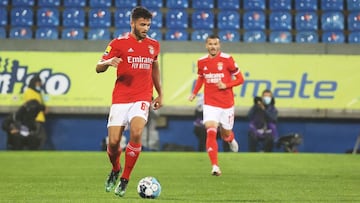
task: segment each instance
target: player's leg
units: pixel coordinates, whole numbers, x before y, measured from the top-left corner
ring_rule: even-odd
[[[223,140],[229,143],[229,146],[232,152],[238,152],[239,148],[239,146],[236,140],[232,129],[234,124],[234,107],[230,107],[232,108],[225,109],[224,108],[220,118],[221,128],[220,127],[221,136]]]

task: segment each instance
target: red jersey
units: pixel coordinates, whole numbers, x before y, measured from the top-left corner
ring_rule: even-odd
[[[130,34],[113,40],[112,40],[107,47],[102,59],[106,60],[113,57],[117,57],[122,59],[117,68],[117,78],[115,82],[115,86],[113,90],[112,99],[112,104],[121,103],[129,103],[139,101],[151,101],[153,92],[152,69],[153,62],[157,61],[157,58],[160,51],[160,46],[159,42],[148,37],[140,41]]]
[[[218,89],[217,84],[220,80],[224,83],[228,83],[232,81],[232,76],[239,73],[239,69],[234,59],[229,55],[221,52],[213,58],[211,58],[207,55],[199,59],[197,63],[198,69],[198,75],[203,78],[204,84],[204,104],[224,108],[231,108],[234,104],[234,96],[232,88],[221,89],[223,90]]]

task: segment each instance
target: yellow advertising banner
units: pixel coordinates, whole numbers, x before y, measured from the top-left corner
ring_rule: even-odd
[[[236,106],[249,107],[253,104],[253,96],[259,96],[264,89],[269,89],[273,91],[277,107],[292,108],[303,108],[360,109],[360,95],[357,90],[360,86],[360,75],[359,71],[360,57],[355,55],[302,55],[258,54],[232,54],[235,60],[239,66],[245,78],[245,83],[238,87],[234,88]],[[33,74],[39,73],[44,83],[44,96],[48,106],[84,106],[88,107],[109,106],[111,102],[111,95],[116,77],[115,68],[110,68],[106,73],[96,74],[95,66],[102,53],[77,52],[0,52],[0,106],[7,106],[22,104],[22,94]],[[162,81],[164,93],[164,106],[195,106],[188,99],[197,76],[196,61],[205,53],[162,53],[160,63],[162,70]]]

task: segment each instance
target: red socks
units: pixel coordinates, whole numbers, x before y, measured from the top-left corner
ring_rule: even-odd
[[[139,143],[135,143],[129,142],[126,148],[125,155],[125,167],[123,173],[121,177],[126,179],[129,180],[130,175],[134,167],[140,153],[142,148],[141,149],[142,145]]]
[[[224,137],[223,140],[227,142],[229,142],[233,141],[234,138],[234,134],[232,130],[231,133],[228,137]]]
[[[216,138],[217,134],[217,129],[215,128],[209,128],[207,129],[207,133],[206,148],[212,165],[218,165],[218,146]]]
[[[111,148],[108,144],[107,148],[107,152],[109,159],[112,164],[113,167],[112,170],[115,171],[115,172],[120,170],[120,158],[121,150],[118,144],[117,147],[115,147]]]

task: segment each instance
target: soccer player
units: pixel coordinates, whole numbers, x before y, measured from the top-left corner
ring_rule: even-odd
[[[162,93],[160,79],[160,72],[157,58],[160,51],[160,46],[158,41],[157,41],[146,36],[150,28],[152,18],[152,14],[146,9],[142,7],[135,7],[132,11],[130,24],[131,28],[131,32],[126,35],[113,40],[108,45],[101,59],[96,66],[96,72],[99,73],[106,71],[110,65],[116,67],[117,75],[112,95],[112,104],[110,110],[107,124],[109,141],[107,148],[107,154],[112,165],[112,169],[105,183],[105,189],[108,193],[115,187],[118,177],[122,169],[120,165],[120,158],[121,150],[119,146],[123,132],[129,126],[130,138],[127,146],[125,150],[125,165],[119,183],[115,189],[115,194],[121,197],[125,195],[125,191],[130,178],[131,173],[135,165],[141,150],[141,135],[148,118],[149,108],[159,109],[162,105]],[[158,96],[152,100],[153,91],[154,86]]]
[[[207,134],[206,149],[212,165],[212,169],[211,174],[215,176],[221,176],[221,171],[218,164],[218,147],[216,139],[218,126],[220,126],[220,133],[223,140],[229,143],[230,149],[234,152],[238,152],[238,144],[235,138],[232,130],[234,122],[234,96],[232,88],[243,83],[244,79],[234,59],[228,54],[221,52],[220,47],[220,40],[218,36],[210,35],[206,40],[206,47],[208,54],[198,59],[197,65],[198,69],[198,77],[193,91],[189,98],[192,102],[204,83],[204,95],[203,118]]]

